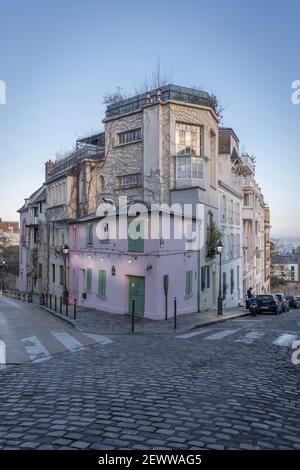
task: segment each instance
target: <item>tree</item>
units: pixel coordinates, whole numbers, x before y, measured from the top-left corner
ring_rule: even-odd
[[[285,286],[289,283],[286,280],[277,276],[271,276],[270,281],[270,287],[273,289],[283,286]]]

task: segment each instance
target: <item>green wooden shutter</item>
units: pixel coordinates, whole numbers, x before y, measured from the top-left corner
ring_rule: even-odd
[[[106,295],[106,271],[102,270],[99,270],[98,276],[98,292],[99,296],[105,297]]]
[[[128,233],[128,251],[137,252],[143,252],[144,250],[144,223],[141,221],[131,221],[130,223],[131,227],[135,229],[136,232],[139,232],[140,237],[136,239],[132,239]]]
[[[91,223],[87,224],[86,233],[86,240],[88,245],[92,245],[93,243],[93,224],[89,224]]]
[[[187,271],[186,274],[186,285],[185,294],[186,296],[190,296],[192,293],[192,271]]]
[[[92,289],[92,269],[90,268],[89,267],[86,271],[86,289],[87,291],[91,291]]]

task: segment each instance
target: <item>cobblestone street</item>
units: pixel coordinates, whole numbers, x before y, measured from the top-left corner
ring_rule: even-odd
[[[2,449],[211,449],[300,449],[299,367],[291,363],[291,344],[299,332],[300,316],[297,310],[278,316],[266,315],[253,318],[246,317],[177,334],[133,334],[115,335],[110,342],[87,344],[81,349],[58,352],[43,362],[30,362],[16,366],[6,366],[0,370],[0,445]]]

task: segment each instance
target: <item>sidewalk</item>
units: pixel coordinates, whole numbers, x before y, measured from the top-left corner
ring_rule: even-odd
[[[130,315],[121,315],[109,313],[81,307],[77,308],[76,320],[73,319],[73,307],[69,307],[69,314],[67,318],[64,313],[61,315],[52,311],[44,307],[40,307],[44,310],[66,321],[83,332],[96,334],[117,335],[131,334],[132,319]],[[250,314],[243,306],[230,309],[225,309],[222,316],[218,316],[216,311],[207,311],[199,313],[194,313],[177,316],[177,326],[176,333],[181,333],[193,329],[247,315]],[[144,334],[174,334],[174,319],[162,320],[153,320],[135,315],[135,333]]]

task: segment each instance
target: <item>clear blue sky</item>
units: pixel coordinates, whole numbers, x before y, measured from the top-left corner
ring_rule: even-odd
[[[300,78],[300,30],[299,26],[300,4],[296,1],[221,1],[210,2],[199,0],[143,2],[139,1],[63,0],[0,0],[0,80],[5,80],[7,87],[7,105],[0,105],[0,218],[16,219],[16,210],[22,205],[24,197],[30,195],[43,181],[44,161],[54,156],[57,151],[70,149],[77,137],[102,128],[103,109],[103,94],[119,86],[128,92],[132,91],[153,68],[159,55],[163,71],[173,76],[173,82],[188,86],[195,85],[216,93],[224,106],[229,105],[224,113],[224,125],[233,127],[240,138],[241,148],[257,156],[257,178],[270,205],[273,230],[272,235],[300,235],[300,214],[298,210],[300,190],[299,130],[300,126],[300,106],[291,104],[291,82]]]

